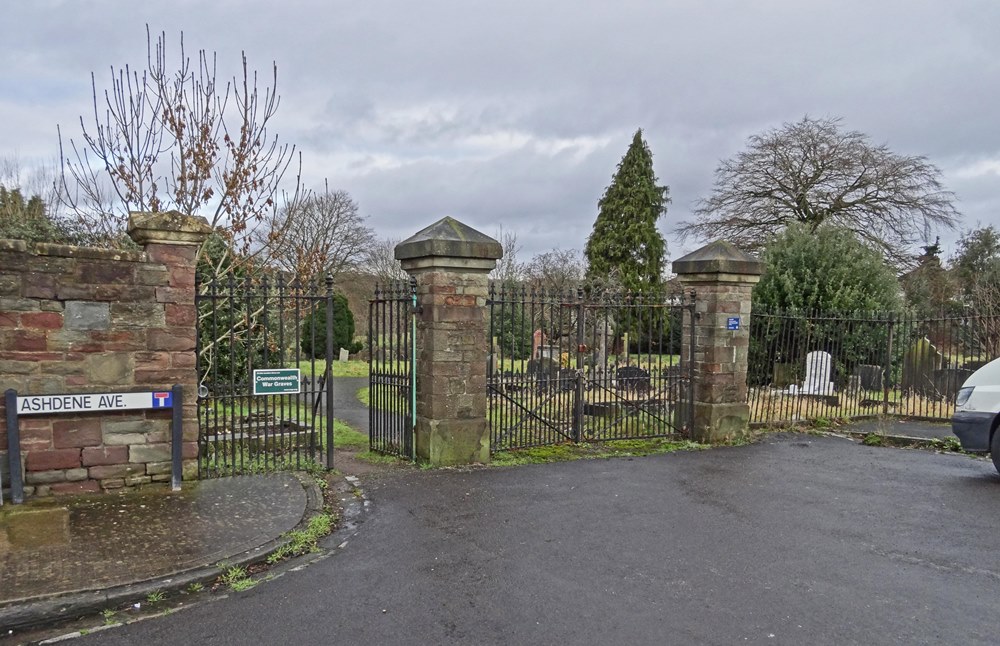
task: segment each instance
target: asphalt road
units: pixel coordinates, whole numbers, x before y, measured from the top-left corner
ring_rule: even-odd
[[[756,445],[633,459],[599,460],[503,469],[415,472],[369,484],[373,509],[348,546],[332,557],[230,598],[80,639],[81,644],[994,644],[1000,642],[1000,478],[988,461],[922,451],[862,446],[844,439],[785,434]]]

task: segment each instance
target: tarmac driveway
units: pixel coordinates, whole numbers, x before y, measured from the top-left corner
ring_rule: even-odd
[[[87,644],[738,644],[983,644],[1000,642],[1000,478],[988,461],[922,451],[867,447],[839,438],[784,434],[755,445],[644,458],[591,461],[502,469],[414,472],[367,485],[374,509],[346,547],[330,558],[239,595],[171,615],[83,638]]]

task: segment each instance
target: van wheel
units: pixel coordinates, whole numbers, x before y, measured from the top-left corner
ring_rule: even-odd
[[[991,457],[995,467],[1000,474],[1000,425],[994,423],[994,429],[990,447],[991,451]],[[1000,421],[999,417],[997,421]]]

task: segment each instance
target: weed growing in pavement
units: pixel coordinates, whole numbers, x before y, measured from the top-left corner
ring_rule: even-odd
[[[864,436],[862,440],[862,444],[869,446],[883,446],[887,443],[884,435],[879,433],[869,433]]]
[[[203,584],[198,582],[193,582],[187,587],[186,591],[191,594],[195,594],[200,592],[204,590]]]
[[[957,437],[951,436],[945,438],[935,438],[930,441],[930,446],[936,449],[944,451],[960,453],[964,453],[960,442]]]
[[[221,575],[220,579],[222,583],[234,591],[238,592],[250,589],[256,585],[256,582],[250,577],[245,569],[239,566],[231,566]]]
[[[148,603],[153,604],[163,601],[166,597],[165,593],[159,590],[148,593],[146,599]]]
[[[322,513],[312,517],[304,530],[294,530],[284,535],[288,541],[277,550],[268,556],[267,563],[273,564],[290,557],[318,550],[318,539],[330,533],[333,526],[334,517],[327,513]]]
[[[103,610],[102,609],[101,614],[105,625],[112,625],[118,623],[115,618],[117,614],[116,610],[109,608],[107,608]]]

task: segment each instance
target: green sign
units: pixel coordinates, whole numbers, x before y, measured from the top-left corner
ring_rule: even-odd
[[[300,369],[260,369],[253,371],[253,395],[299,394],[300,390]]]

